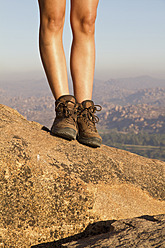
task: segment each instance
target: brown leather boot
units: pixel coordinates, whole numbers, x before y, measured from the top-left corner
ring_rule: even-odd
[[[85,100],[87,101],[83,101],[79,106],[78,116],[77,120],[79,132],[78,133],[78,141],[83,144],[93,147],[100,147],[102,142],[102,138],[101,137],[98,133],[95,125],[99,120],[99,118],[98,117],[94,115],[96,111],[101,111],[101,109],[102,109],[100,105],[94,105],[93,101],[89,100]],[[99,109],[96,108],[99,107]]]
[[[77,109],[78,105],[76,100],[74,96],[68,95],[64,95],[57,99],[55,103],[55,107],[56,115],[55,119],[51,128],[51,134],[54,135],[70,140],[76,139],[77,133]]]

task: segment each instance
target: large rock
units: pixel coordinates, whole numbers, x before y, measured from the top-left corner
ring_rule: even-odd
[[[70,142],[50,135],[50,133],[43,130],[41,125],[37,123],[28,121],[16,111],[6,106],[0,105],[0,177],[1,181],[0,186],[1,197],[0,208],[1,219],[0,224],[0,232],[1,234],[0,245],[7,247],[29,247],[40,243],[49,242],[76,234],[81,232],[91,223],[116,219],[131,218],[144,215],[154,215],[163,214],[165,208],[163,190],[163,170],[165,163],[157,160],[152,160],[121,150],[104,146],[97,149],[90,148],[82,145],[75,141]]]
[[[157,216],[143,216],[135,218],[120,220],[114,221],[116,220],[108,221],[102,221],[89,225],[84,232],[70,237],[53,242],[49,242],[40,244],[41,245],[32,246],[32,248],[60,248],[64,247],[71,248],[89,248],[93,247],[98,248],[113,248],[118,247],[133,248],[142,247],[147,248],[154,247],[165,248],[165,215],[159,215]]]

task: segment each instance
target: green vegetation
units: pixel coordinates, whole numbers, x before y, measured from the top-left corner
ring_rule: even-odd
[[[165,134],[159,134],[139,133],[138,134],[132,133],[122,133],[115,131],[110,130],[112,131],[102,131],[103,144],[113,147],[114,147],[129,151],[149,158],[162,160],[165,161]]]

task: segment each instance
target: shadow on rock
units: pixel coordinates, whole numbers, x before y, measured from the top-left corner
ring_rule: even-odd
[[[144,215],[137,218],[142,219],[144,219],[148,221],[155,222],[161,222],[153,217],[155,216]]]
[[[50,133],[50,130],[45,126],[44,126],[40,129],[43,131]]]
[[[111,224],[115,222],[115,220],[110,220],[108,221],[101,221],[91,224],[89,224],[85,230],[81,233],[56,241],[52,242],[44,243],[37,245],[31,246],[31,248],[57,248],[64,247],[61,245],[69,242],[76,241],[80,239],[90,237],[88,236],[93,236],[105,233],[112,232],[114,231],[114,227]]]

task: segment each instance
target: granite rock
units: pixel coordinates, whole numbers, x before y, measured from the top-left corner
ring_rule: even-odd
[[[95,223],[91,224],[86,228],[84,232],[78,234],[70,237],[53,242],[45,243],[31,247],[34,248],[60,248],[64,247],[71,248],[93,248],[91,247],[100,248],[107,248],[118,247],[133,248],[142,247],[147,248],[154,247],[165,248],[165,215],[157,215],[155,216],[145,216],[137,217],[129,219],[118,220],[108,221],[102,221]]]
[[[148,159],[125,151],[105,146],[96,149],[81,145],[76,141],[69,141],[59,138],[50,135],[49,131],[38,123],[28,121],[15,110],[0,104],[0,206],[0,247],[28,247],[42,243],[57,240],[83,232],[88,225],[101,221],[127,219],[145,215],[159,215],[164,213],[165,206],[164,201],[164,169],[165,163],[161,161]]]

